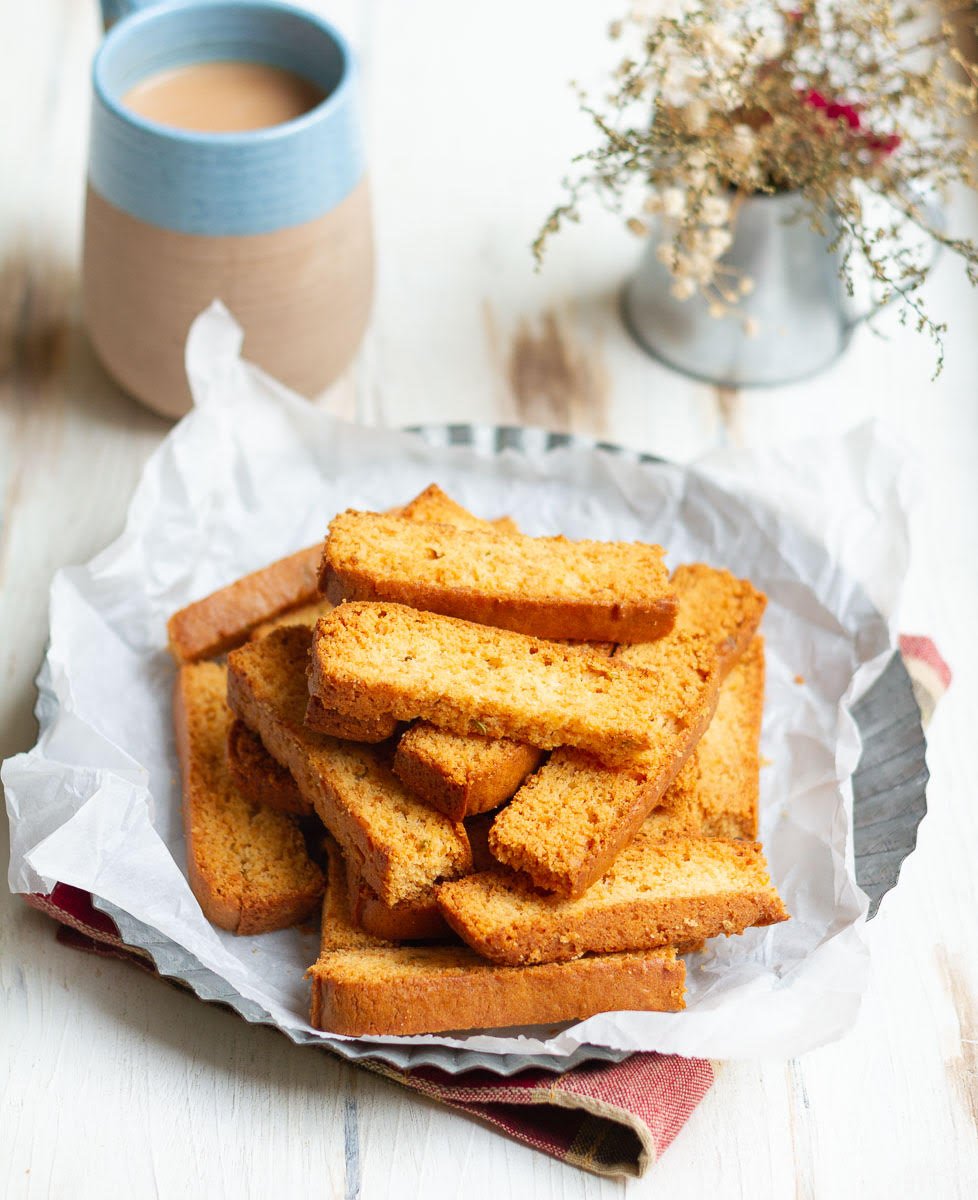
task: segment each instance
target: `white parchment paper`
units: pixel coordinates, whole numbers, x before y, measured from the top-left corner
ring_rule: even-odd
[[[331,516],[347,507],[383,508],[406,500],[434,480],[481,516],[511,513],[528,533],[658,541],[668,547],[670,564],[701,559],[748,576],[767,592],[768,687],[762,748],[762,832],[771,871],[793,919],[775,927],[715,942],[689,962],[688,1010],[680,1014],[611,1013],[564,1028],[371,1041],[424,1042],[491,1052],[569,1053],[581,1044],[721,1057],[795,1054],[839,1036],[854,1022],[869,966],[860,931],[867,906],[852,871],[850,777],[859,756],[859,738],[847,708],[879,675],[895,644],[893,617],[907,560],[904,459],[870,427],[769,453],[723,452],[691,467],[648,464],[596,450],[571,448],[488,455],[466,448],[432,448],[415,436],[339,423],[283,389],[240,358],[240,330],[217,305],[195,323],[188,345],[188,367],[197,406],[171,433],[145,467],[121,538],[85,566],[61,570],[51,586],[51,645],[39,678],[40,737],[36,748],[4,763],[2,775],[12,830],[10,885],[17,892],[48,892],[57,880],[88,890],[172,939],[286,1030],[320,1036],[308,1026],[305,969],[316,956],[316,937],[295,931],[237,939],[205,921],[186,881],[178,776],[170,720],[173,667],[166,650],[165,621],[172,611],[249,571],[322,537]]]

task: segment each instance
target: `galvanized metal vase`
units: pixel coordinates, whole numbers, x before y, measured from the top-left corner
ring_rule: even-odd
[[[836,231],[830,218],[825,235],[813,229],[797,194],[789,194],[749,197],[740,205],[733,228],[733,243],[720,262],[751,279],[755,288],[723,317],[710,316],[707,303],[699,294],[683,302],[672,295],[670,270],[655,257],[662,230],[652,231],[638,269],[625,288],[623,306],[625,321],[634,337],[651,355],[687,374],[723,386],[769,386],[793,381],[817,373],[829,365],[845,348],[856,325],[869,313],[855,314],[840,275],[841,250],[831,250]],[[748,318],[753,337],[744,331]]]

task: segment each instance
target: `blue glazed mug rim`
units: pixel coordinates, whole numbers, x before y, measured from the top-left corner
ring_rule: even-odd
[[[327,118],[347,100],[347,94],[353,85],[352,52],[346,39],[335,26],[315,13],[282,0],[168,0],[126,16],[109,30],[95,55],[92,70],[92,84],[96,100],[121,121],[138,130],[179,143],[235,147],[256,146],[290,137]],[[340,54],[341,70],[338,82],[320,102],[301,116],[271,126],[239,132],[221,132],[188,130],[147,119],[128,108],[114,95],[105,78],[107,61],[112,55],[123,52],[128,42],[141,36],[145,28],[175,12],[199,9],[204,6],[232,10],[259,10],[284,14],[314,26],[332,40]],[[197,61],[215,61],[204,57]]]

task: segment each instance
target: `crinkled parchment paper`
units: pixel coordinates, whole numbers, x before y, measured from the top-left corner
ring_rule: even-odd
[[[658,541],[667,547],[671,564],[700,559],[747,576],[767,592],[768,687],[763,738],[762,835],[772,873],[793,920],[714,943],[690,962],[687,1012],[679,1014],[610,1013],[561,1029],[372,1041],[424,1042],[491,1052],[568,1053],[582,1043],[717,1057],[793,1055],[841,1035],[854,1021],[867,976],[867,954],[859,931],[867,908],[852,871],[850,779],[860,742],[847,708],[874,681],[894,650],[893,614],[908,556],[902,458],[871,428],[766,453],[727,451],[689,467],[647,464],[585,448],[483,456],[470,449],[431,448],[415,436],[338,422],[290,394],[240,358],[240,331],[217,305],[197,321],[188,344],[188,364],[197,405],[147,463],[122,536],[89,564],[59,571],[51,589],[51,645],[39,678],[41,735],[36,748],[3,764],[3,779],[12,828],[11,888],[23,892],[49,891],[57,880],[88,890],[182,946],[295,1038],[320,1037],[308,1026],[305,969],[316,956],[316,936],[295,931],[237,939],[206,922],[187,884],[170,706],[174,669],[165,648],[165,621],[172,611],[274,558],[322,538],[331,515],[348,507],[383,508],[404,501],[434,480],[481,516],[511,513],[528,533]]]

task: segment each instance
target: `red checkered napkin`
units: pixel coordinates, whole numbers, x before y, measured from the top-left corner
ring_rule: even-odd
[[[713,1068],[706,1060],[638,1052],[619,1064],[584,1064],[561,1075],[533,1069],[503,1078],[482,1069],[454,1076],[429,1066],[405,1072],[377,1061],[362,1061],[358,1065],[438,1102],[461,1111],[528,1146],[595,1173],[612,1176],[640,1176],[672,1142],[713,1082]],[[64,943],[92,953],[121,958],[155,974],[149,955],[122,942],[113,921],[93,907],[89,894],[59,883],[49,896],[25,896],[27,902],[59,921],[58,938]],[[950,682],[950,670],[928,638],[904,636],[899,641],[925,725]]]

